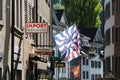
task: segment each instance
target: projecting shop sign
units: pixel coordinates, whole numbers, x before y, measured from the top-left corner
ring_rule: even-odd
[[[25,32],[28,33],[46,33],[48,30],[48,24],[46,23],[26,23],[25,26]]]

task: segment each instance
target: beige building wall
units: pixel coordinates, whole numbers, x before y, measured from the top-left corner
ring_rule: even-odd
[[[2,11],[1,10],[0,12],[2,12],[2,16],[1,15],[2,19],[1,21],[0,19],[0,67],[2,70],[3,73],[3,61],[4,57],[3,57],[5,53],[4,51],[5,47],[4,44],[5,46],[5,40],[6,30],[6,26],[5,21],[6,23],[6,17],[5,19],[6,15],[5,9],[6,10],[5,6],[6,0],[3,0],[2,3]],[[3,75],[2,73],[1,76]]]
[[[45,18],[46,23],[47,21],[50,26],[50,21],[51,23],[50,18],[50,14],[51,16],[50,11],[49,0],[38,0],[38,15],[43,17],[44,20]],[[47,1],[49,2],[46,2]]]

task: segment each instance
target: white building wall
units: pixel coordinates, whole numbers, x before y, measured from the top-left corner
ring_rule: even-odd
[[[98,55],[94,58],[89,58],[88,61],[89,62],[88,65],[83,65],[83,59],[81,59],[81,80],[93,80],[91,79],[91,75],[101,75],[102,78],[103,76],[103,60],[99,58],[99,55],[95,54]],[[91,67],[91,61],[98,61],[96,62],[100,61],[101,63],[101,68],[97,68],[99,67],[95,68],[96,67],[92,68]],[[88,75],[88,79],[86,78],[83,78],[83,74],[84,76],[83,71],[86,71],[84,72],[88,71],[89,77]],[[85,77],[86,77],[86,73],[85,72]],[[86,56],[86,58],[87,58],[87,57]]]
[[[67,66],[64,68],[55,68],[54,77],[55,80],[60,80],[57,78],[68,78],[70,72],[69,71],[69,63],[64,64]],[[57,34],[58,34],[64,30],[61,26],[57,26],[53,25],[53,36]],[[58,50],[57,46],[54,46],[53,49],[55,51],[55,55],[53,55],[57,57],[58,55]]]
[[[83,79],[83,71],[86,71],[84,72],[88,71],[90,74],[90,69],[89,65],[83,65],[83,59],[81,59],[81,72],[80,77],[81,75],[81,80],[89,80],[89,78],[87,79]],[[88,64],[89,64],[89,63],[88,62]]]
[[[101,75],[102,78],[103,76],[103,60],[102,60],[98,57],[100,56],[96,54],[96,57],[91,59],[90,59],[89,63],[90,69],[90,75],[89,73],[90,79],[88,80],[92,80],[91,77],[91,75],[98,75],[96,76]],[[101,63],[101,68],[98,68],[98,64],[96,69],[95,67],[93,68],[91,68],[91,61],[98,61],[96,62],[100,61]]]

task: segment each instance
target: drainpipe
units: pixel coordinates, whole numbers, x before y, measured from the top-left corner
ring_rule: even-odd
[[[12,0],[12,19],[11,32],[11,80],[14,80],[15,79],[14,72],[14,2],[15,4],[14,0]]]

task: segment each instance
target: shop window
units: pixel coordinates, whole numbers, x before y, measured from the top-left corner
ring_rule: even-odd
[[[16,80],[22,80],[22,71],[21,70],[17,70]]]

